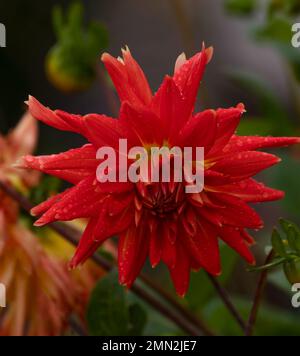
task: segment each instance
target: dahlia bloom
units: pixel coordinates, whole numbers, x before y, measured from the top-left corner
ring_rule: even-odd
[[[16,161],[16,160],[24,155],[32,153],[36,147],[38,134],[38,127],[35,119],[27,112],[20,121],[16,128],[5,137],[0,134],[0,179],[4,181],[9,182],[17,186],[21,190],[25,190],[29,187],[32,187],[38,184],[40,174],[33,171],[26,171],[18,169],[13,165]]]
[[[0,281],[6,286],[8,307],[1,312],[0,335],[5,336],[60,336],[68,327],[68,319],[73,310],[73,306],[76,305],[76,296],[69,292],[76,289],[76,283],[71,278],[63,262],[45,253],[37,238],[28,230],[18,223],[17,225],[10,225],[3,231],[1,231],[0,266]]]
[[[69,258],[74,249],[56,236],[51,235],[51,247],[47,242],[48,229],[43,232],[43,239],[34,235],[20,220],[18,204],[0,190],[0,282],[5,285],[7,293],[7,308],[0,310],[0,335],[5,336],[45,336],[60,335],[68,329],[68,322],[70,317],[74,312],[83,318],[89,295],[97,280],[103,275],[103,271],[91,262],[82,270],[69,273],[65,256],[58,254],[57,242]],[[0,180],[17,188],[26,194],[31,187],[39,183],[39,172],[19,170],[12,165],[21,155],[32,153],[36,145],[38,134],[36,121],[30,114],[26,114],[15,129],[6,137],[0,135]]]
[[[138,275],[148,255],[153,268],[162,261],[167,265],[178,295],[184,296],[188,288],[190,271],[203,268],[212,275],[220,275],[221,269],[218,241],[222,240],[237,252],[250,264],[256,262],[249,248],[254,242],[246,229],[260,229],[264,226],[261,217],[247,204],[275,200],[283,197],[284,193],[266,187],[251,177],[280,161],[276,156],[256,150],[263,148],[285,146],[300,142],[300,138],[247,137],[237,136],[235,132],[245,109],[242,103],[230,109],[207,110],[198,113],[194,112],[198,89],[206,66],[213,56],[212,48],[204,49],[189,60],[183,54],[176,60],[174,76],[166,76],[157,93],[153,94],[143,72],[127,48],[123,53],[123,58],[114,58],[108,54],[101,56],[122,102],[118,120],[103,115],[91,114],[85,116],[73,115],[59,110],[51,111],[31,96],[28,102],[29,110],[34,117],[46,124],[61,130],[70,131],[84,136],[89,143],[80,148],[56,155],[36,157],[26,156],[20,163],[20,167],[35,169],[68,181],[73,187],[34,208],[32,214],[39,217],[35,226],[42,226],[57,220],[66,221],[78,218],[89,218],[89,222],[71,263],[71,268],[83,263],[110,237],[119,235],[118,258],[120,283],[130,287]],[[118,150],[119,139],[127,139],[129,147],[137,146],[150,147],[205,147],[205,186],[201,193],[187,195],[184,189],[187,182],[177,183],[120,183],[99,183],[95,172],[100,161],[95,158],[99,147],[108,146]]]

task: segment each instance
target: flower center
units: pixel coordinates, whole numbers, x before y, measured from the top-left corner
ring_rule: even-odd
[[[141,183],[137,184],[138,197],[141,207],[142,207],[150,211],[152,215],[162,218],[172,215],[176,217],[181,213],[183,209],[185,204],[185,200],[184,185],[181,183],[176,183],[173,182],[169,183],[153,183],[149,184]]]

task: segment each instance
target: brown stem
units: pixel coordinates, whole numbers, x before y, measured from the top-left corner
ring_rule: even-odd
[[[195,323],[195,318],[190,315],[186,310],[169,296],[161,291],[159,287],[152,282],[150,283],[147,277],[142,277],[142,280],[152,288],[161,298],[170,303],[173,308],[171,308],[160,302],[160,300],[149,293],[137,284],[132,287],[132,291],[167,318],[177,325],[188,334],[194,336],[202,335],[211,336],[214,334],[205,325],[204,323],[198,320]],[[49,227],[58,233],[75,246],[77,246],[81,234],[79,231],[63,223],[59,223],[55,223],[49,224]],[[29,213],[33,207],[26,197],[23,196],[7,183],[0,181],[0,188],[13,199],[18,202],[23,209]],[[110,271],[115,266],[98,254],[96,254],[90,257],[97,264],[106,271]]]
[[[104,71],[102,67],[98,66],[96,68],[96,72],[101,86],[104,92],[105,98],[106,96],[106,101],[108,104],[110,112],[113,117],[117,118],[119,114],[119,107],[116,96],[114,92],[110,87],[108,81],[108,77],[107,79],[106,74]]]
[[[253,334],[257,318],[259,309],[261,304],[265,288],[267,280],[268,273],[268,269],[267,269],[263,271],[262,271],[259,278],[257,286],[253,303],[252,307],[245,332],[246,337],[247,336],[252,336]],[[271,262],[274,256],[274,250],[271,250],[267,257],[265,262],[264,265],[265,265]]]
[[[178,24],[182,37],[183,42],[185,47],[185,51],[188,56],[191,56],[193,52],[195,45],[195,38],[191,24],[187,15],[182,1],[180,0],[170,0],[170,4],[172,8]]]
[[[159,286],[152,280],[146,276],[142,274],[140,278],[147,286],[154,290],[167,302],[175,308],[177,312],[185,318],[194,325],[198,327],[207,336],[214,336],[213,332],[212,332],[204,321],[195,316],[192,312],[188,310],[168,293],[167,291]]]
[[[239,324],[243,331],[247,330],[246,329],[246,324],[242,317],[231,301],[228,293],[214,277],[207,273],[208,278],[210,279],[212,283],[225,305],[236,321]]]

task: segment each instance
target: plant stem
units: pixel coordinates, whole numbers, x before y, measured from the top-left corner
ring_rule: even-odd
[[[110,112],[113,117],[117,118],[119,114],[119,107],[116,96],[113,90],[110,86],[106,77],[106,73],[101,66],[97,65],[96,70],[97,75],[101,86],[104,92],[105,98],[106,96],[106,101],[108,105]]]
[[[241,328],[244,332],[246,329],[246,324],[242,317],[231,301],[228,293],[221,285],[217,280],[217,279],[212,276],[208,273],[207,274],[208,278],[210,279],[217,292],[227,308]]]
[[[254,330],[260,305],[261,305],[263,295],[266,283],[269,270],[265,270],[261,272],[258,282],[252,307],[245,332],[246,337],[247,336],[252,336],[254,331]],[[263,264],[269,264],[272,260],[274,256],[274,250],[271,250],[267,257],[265,263]]]
[[[154,290],[167,302],[175,308],[178,313],[184,317],[190,322],[194,325],[198,327],[207,336],[214,336],[213,332],[212,332],[206,324],[192,313],[192,312],[187,309],[175,299],[164,289],[159,286],[152,280],[146,276],[142,274],[140,278],[146,285]]]
[[[191,314],[169,295],[161,290],[154,282],[150,282],[148,278],[143,276],[142,281],[155,291],[159,296],[170,304],[171,304],[171,308],[162,303],[159,299],[146,291],[140,285],[136,284],[132,287],[132,291],[167,318],[173,322],[189,335],[194,336],[204,335],[208,336],[212,336],[214,335],[203,322],[191,316]],[[63,223],[55,223],[49,224],[49,227],[66,239],[69,242],[75,246],[77,246],[81,234],[78,230]],[[17,202],[29,214],[33,206],[30,201],[8,184],[0,180],[0,188],[9,196]],[[107,272],[111,271],[114,267],[114,265],[98,254],[96,254],[90,257],[94,262]]]
[[[195,39],[194,32],[189,19],[188,15],[186,14],[186,10],[182,1],[180,0],[170,0],[170,4],[172,8],[178,24],[180,32],[181,32],[183,42],[185,47],[185,51],[188,56],[191,56],[193,52],[195,45]]]

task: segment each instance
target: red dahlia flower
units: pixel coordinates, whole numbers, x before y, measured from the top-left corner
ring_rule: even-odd
[[[248,247],[254,242],[245,229],[261,229],[264,223],[248,203],[276,200],[283,197],[283,192],[268,188],[250,177],[280,161],[276,156],[255,150],[270,147],[286,146],[300,142],[300,138],[245,137],[234,135],[244,110],[242,103],[231,109],[208,110],[194,114],[197,92],[206,64],[211,60],[213,50],[209,48],[187,60],[182,54],[176,63],[174,76],[166,76],[158,92],[153,95],[143,71],[132,57],[128,49],[123,51],[123,59],[104,54],[102,58],[121,100],[121,108],[118,121],[104,115],[92,114],[84,116],[72,115],[62,111],[51,111],[31,96],[28,103],[31,114],[39,120],[58,129],[78,133],[90,141],[87,145],[58,155],[39,157],[26,156],[21,166],[35,169],[63,179],[73,184],[72,188],[34,208],[32,213],[40,218],[35,225],[41,226],[57,220],[65,221],[80,218],[90,219],[71,264],[74,268],[88,259],[105,240],[115,235],[119,235],[119,273],[120,283],[130,287],[140,272],[148,255],[153,268],[161,261],[167,264],[178,295],[184,296],[188,288],[190,271],[203,268],[213,275],[219,275],[221,271],[218,240],[222,240],[235,250],[251,265],[255,260]],[[129,146],[205,147],[205,188],[200,194],[185,194],[184,183],[99,183],[95,176],[99,162],[96,158],[97,149],[107,145],[118,150],[119,139],[128,139]]]

